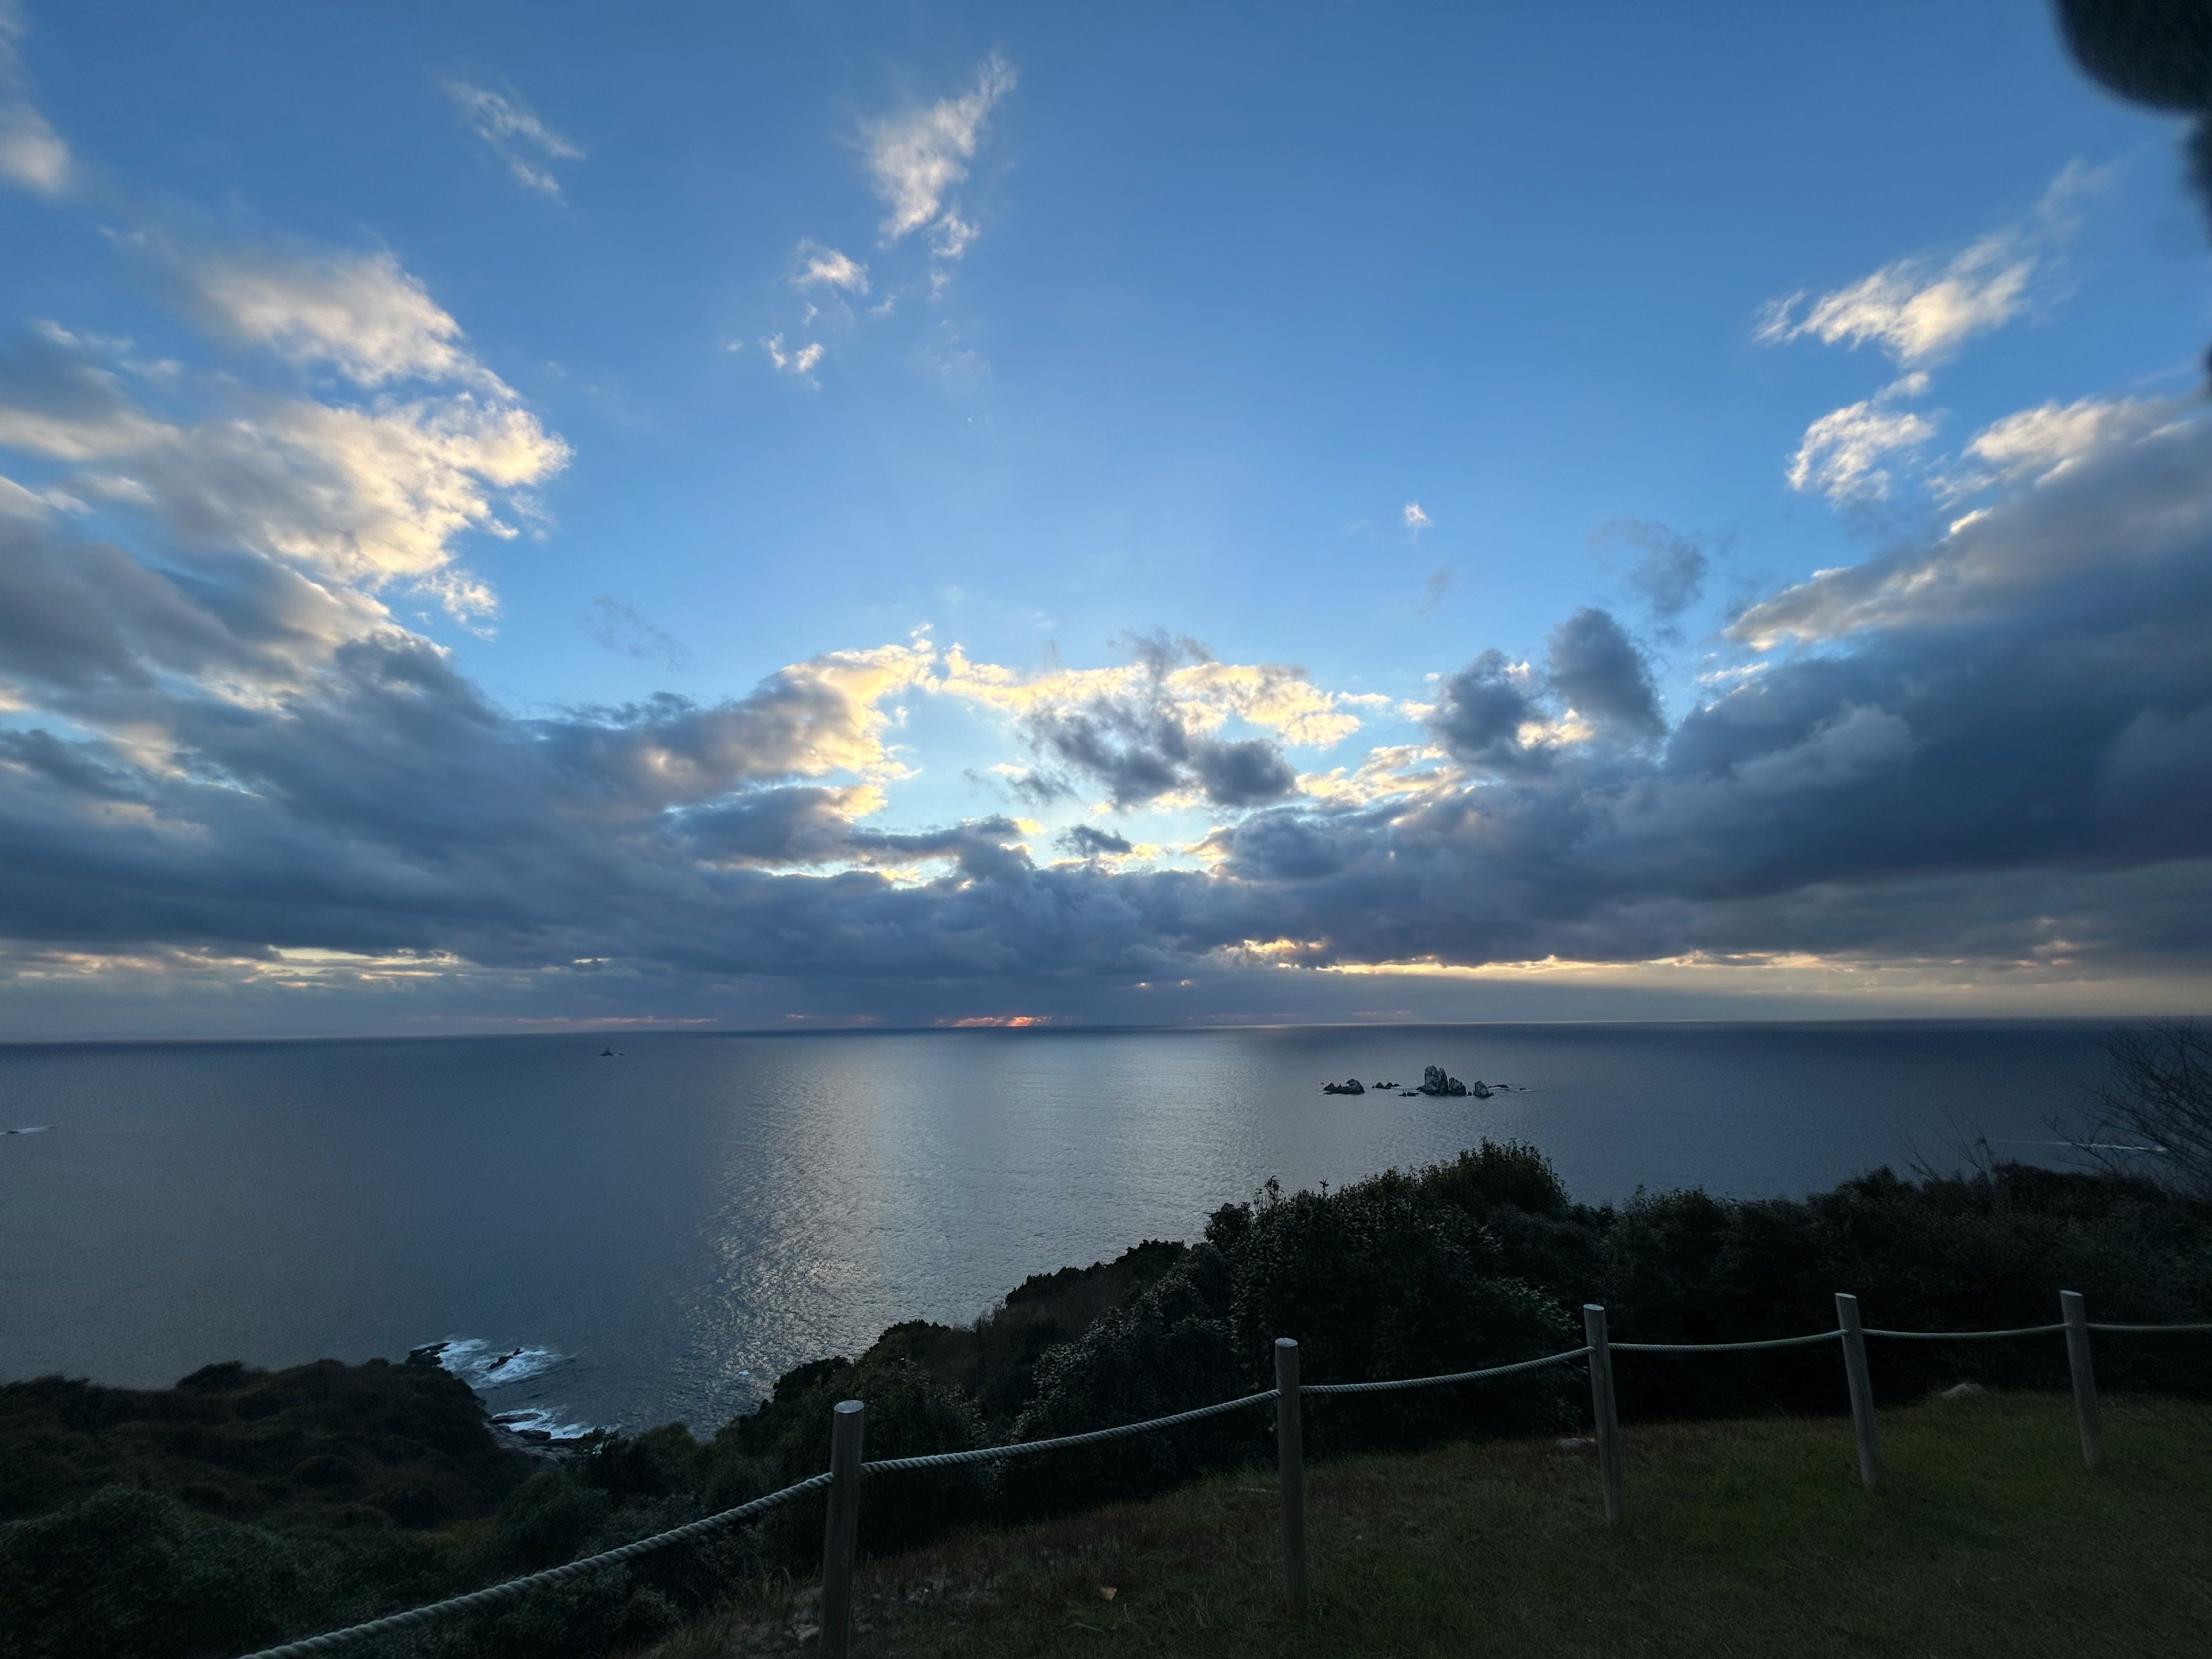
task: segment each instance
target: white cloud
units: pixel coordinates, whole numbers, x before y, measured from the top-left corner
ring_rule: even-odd
[[[787,349],[783,334],[778,333],[763,337],[760,343],[768,354],[775,369],[811,382],[812,372],[825,355],[825,347],[819,343],[811,343],[798,348]]]
[[[33,490],[3,475],[0,475],[0,516],[29,519],[42,519],[56,510],[84,511],[84,504],[67,493],[55,489]]]
[[[235,253],[189,265],[181,273],[194,306],[227,332],[263,343],[291,361],[331,361],[368,386],[400,375],[465,381],[404,401],[383,396],[367,404],[262,394],[209,378],[163,377],[171,397],[211,392],[222,400],[214,410],[180,420],[149,411],[112,364],[128,347],[45,326],[0,368],[0,445],[83,467],[64,482],[71,491],[150,517],[184,547],[252,555],[310,570],[317,579],[375,589],[398,580],[431,593],[459,614],[494,609],[488,589],[456,570],[459,538],[471,531],[512,538],[535,505],[528,492],[567,465],[568,447],[453,342],[459,328],[389,257],[308,261]]]
[[[485,142],[520,183],[556,199],[562,195],[560,182],[538,157],[546,161],[585,159],[582,149],[546,125],[522,98],[511,90],[504,95],[461,81],[447,82],[445,87],[472,131]]]
[[[805,239],[797,246],[790,283],[796,289],[822,287],[840,289],[857,296],[864,296],[870,291],[866,266],[839,251]]]
[[[42,194],[58,195],[68,187],[73,170],[69,149],[33,102],[19,46],[25,29],[19,6],[12,0],[0,0],[0,179]]]
[[[1844,288],[1814,297],[1802,292],[1770,303],[1763,311],[1756,337],[1771,344],[1810,336],[1827,344],[1878,344],[1905,368],[1941,362],[1973,336],[1996,329],[2024,313],[2033,301],[2039,277],[2049,272],[2059,243],[2072,231],[2071,205],[2099,177],[2076,162],[2061,173],[2029,219],[1981,238],[1947,260],[1923,257],[1899,260]]]
[[[2047,477],[2097,448],[2142,434],[2176,416],[2179,408],[2171,401],[2085,398],[2067,405],[2051,402],[2003,417],[1978,432],[1967,444],[1965,454],[2000,478]],[[1970,486],[1990,479],[1968,476],[1959,481]]]
[[[254,250],[235,250],[177,262],[193,309],[220,331],[269,348],[295,364],[325,364],[361,386],[375,387],[399,379],[454,381],[504,396],[507,389],[463,347],[460,325],[389,252],[295,257]]]
[[[2202,569],[2203,549],[2212,538],[2212,416],[2176,410],[2174,418],[2145,427],[2109,426],[2091,443],[2027,484],[2029,468],[1990,506],[1963,516],[1934,543],[1883,555],[1862,564],[1826,570],[1749,608],[1729,630],[1731,636],[1760,652],[1787,640],[1814,644],[1880,629],[1918,629],[2005,617],[2033,591],[2063,588],[2075,605],[2097,584],[2124,595],[2144,568]]]
[[[395,578],[426,585],[454,610],[478,613],[492,608],[487,591],[453,574],[454,539],[471,529],[511,538],[517,529],[498,515],[497,497],[543,482],[566,465],[570,452],[526,410],[465,395],[366,410],[300,400],[275,404],[251,417],[215,421],[173,431],[165,443],[132,458],[129,475],[150,493],[152,508],[178,533],[199,543],[241,547],[374,587]]]
[[[1422,530],[1431,526],[1433,521],[1417,501],[1408,501],[1402,508],[1402,520],[1407,529],[1417,535]]]
[[[2019,255],[2008,237],[1998,235],[1977,243],[1939,269],[1916,260],[1899,261],[1851,285],[1814,299],[1801,319],[1796,313],[1808,296],[1798,295],[1769,307],[1758,333],[1762,341],[1778,342],[1811,335],[1826,343],[1856,345],[1871,341],[1882,344],[1900,364],[1908,367],[1946,357],[1967,338],[2007,323],[2024,308],[2037,260]]]
[[[1788,479],[1794,490],[1821,493],[1835,502],[1879,501],[1889,496],[1893,480],[1881,461],[1918,447],[1936,434],[1936,420],[1919,412],[1893,406],[1899,398],[1923,394],[1928,387],[1926,374],[1905,375],[1872,398],[1825,414],[1809,425],[1789,468]]]
[[[890,210],[880,228],[886,243],[896,241],[925,227],[933,227],[933,250],[940,259],[957,259],[975,237],[975,227],[963,220],[950,194],[965,179],[986,121],[995,104],[1017,85],[1014,68],[994,53],[981,65],[973,90],[909,113],[871,122],[864,131],[865,159],[873,187]]]

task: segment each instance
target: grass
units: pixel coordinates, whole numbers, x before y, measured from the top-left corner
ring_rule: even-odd
[[[1418,1454],[1349,1459],[1308,1470],[1311,1618],[1294,1626],[1282,1610],[1276,1488],[1265,1468],[1211,1479],[1158,1498],[1018,1529],[966,1534],[860,1569],[854,1650],[857,1656],[1952,1656],[2203,1655],[2212,1623],[2212,1407],[2191,1402],[2106,1400],[2105,1469],[2085,1471],[2066,1399],[1987,1394],[1885,1413],[1881,1424],[1889,1480],[1876,1495],[1859,1488],[1848,1421],[1798,1419],[1630,1427],[1626,1433],[1628,1518],[1615,1530],[1602,1524],[1592,1450],[1553,1440],[1451,1445]],[[812,1651],[816,1605],[806,1589],[759,1585],[639,1659],[720,1659]]]

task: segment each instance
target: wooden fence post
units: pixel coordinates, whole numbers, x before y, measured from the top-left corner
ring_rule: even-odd
[[[833,1407],[830,1473],[823,1552],[820,1649],[823,1659],[849,1659],[851,1605],[861,1474],[865,1407],[860,1401],[844,1401]]]
[[[2085,1300],[2080,1293],[2069,1291],[2059,1291],[2073,1391],[2084,1464],[2094,1471],[2102,1462],[2101,1436]]]
[[[1836,1293],[1835,1297],[1863,1485],[1869,1490],[1876,1489],[1883,1474],[1873,1395],[1857,1299],[1850,1293]]]
[[[1624,1509],[1624,1485],[1616,1398],[1609,1349],[1606,1310],[1601,1304],[1583,1304],[1586,1341],[1589,1348],[1589,1372],[1605,1517],[1610,1525],[1620,1522]]]
[[[1278,1399],[1276,1420],[1285,1580],[1288,1609],[1291,1619],[1304,1620],[1309,1607],[1305,1546],[1299,1350],[1293,1339],[1276,1339],[1274,1351]]]

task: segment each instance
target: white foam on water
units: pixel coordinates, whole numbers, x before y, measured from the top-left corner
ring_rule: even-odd
[[[567,1362],[569,1357],[548,1348],[525,1346],[501,1351],[482,1339],[458,1338],[427,1345],[415,1352],[429,1353],[441,1368],[461,1379],[481,1398],[488,1389],[500,1389],[539,1376]],[[491,1420],[519,1433],[543,1433],[556,1441],[576,1438],[616,1426],[567,1421],[557,1406],[528,1406],[495,1413]]]
[[[492,1420],[514,1432],[544,1432],[555,1441],[580,1438],[596,1431],[598,1425],[562,1421],[556,1413],[540,1407],[497,1413]]]
[[[465,1381],[475,1391],[515,1383],[542,1374],[563,1362],[566,1357],[553,1350],[526,1346],[503,1352],[494,1350],[489,1343],[478,1339],[454,1339],[434,1346],[439,1365]]]

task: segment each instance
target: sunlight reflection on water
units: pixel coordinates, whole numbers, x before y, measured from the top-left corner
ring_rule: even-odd
[[[1695,1182],[1739,1194],[1802,1192],[1975,1131],[2028,1141],[2100,1072],[2094,1026],[1941,1025],[1387,1028],[1109,1033],[1018,1031],[747,1037],[629,1036],[611,1060],[591,1038],[0,1048],[0,1098],[13,1120],[53,1126],[0,1151],[0,1375],[64,1371],[145,1387],[218,1359],[362,1358],[453,1338],[557,1352],[565,1363],[489,1389],[495,1409],[635,1425],[681,1415],[704,1427],[749,1406],[790,1364],[860,1346],[901,1318],[970,1319],[1028,1274],[1104,1257],[1143,1237],[1194,1237],[1209,1211],[1275,1176],[1294,1188],[1449,1156],[1482,1136],[1533,1139],[1552,1156],[1578,1199]],[[1322,1097],[1325,1079],[1417,1079],[1425,1063],[1532,1089],[1486,1100]]]

